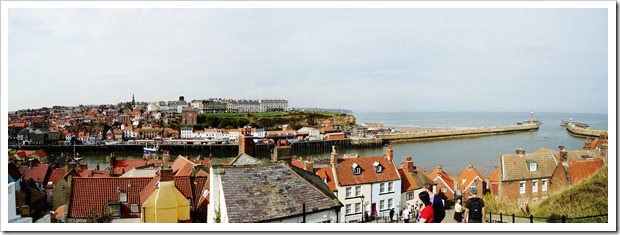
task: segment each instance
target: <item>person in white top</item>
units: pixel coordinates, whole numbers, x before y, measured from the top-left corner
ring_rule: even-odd
[[[457,199],[454,209],[454,219],[458,222],[456,223],[461,223],[462,221],[463,216],[462,215],[463,208],[461,204],[461,200],[459,199]]]
[[[405,207],[402,213],[402,216],[404,223],[409,223],[410,217],[410,213],[408,205],[407,207]]]

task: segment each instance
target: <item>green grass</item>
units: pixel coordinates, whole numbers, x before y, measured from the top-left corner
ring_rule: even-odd
[[[537,204],[528,205],[530,213],[522,209],[517,201],[497,200],[490,194],[484,195],[485,206],[486,210],[496,214],[501,213],[505,215],[526,216],[533,215],[534,217],[549,218],[542,221],[546,222],[561,222],[562,215],[567,216],[567,223],[607,223],[609,218],[605,216],[583,219],[569,219],[572,218],[582,217],[605,214],[608,214],[608,167],[604,166],[591,176],[578,184],[553,194],[543,201]]]
[[[535,216],[544,217],[554,217],[548,222],[558,222],[562,215],[566,215],[569,218],[583,217],[604,214],[608,214],[608,166],[604,166],[598,170],[595,174],[583,181],[561,192],[551,196],[539,204],[534,211]],[[583,219],[568,220],[565,222],[578,223],[604,223],[608,222],[608,217],[599,217]]]

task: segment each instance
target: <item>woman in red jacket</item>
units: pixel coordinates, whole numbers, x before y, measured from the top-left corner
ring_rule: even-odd
[[[432,223],[433,221],[434,213],[428,192],[424,191],[420,193],[419,194],[419,199],[422,203],[424,207],[422,209],[420,213],[420,218],[419,223]]]

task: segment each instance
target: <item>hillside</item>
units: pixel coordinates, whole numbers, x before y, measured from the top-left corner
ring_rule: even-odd
[[[193,128],[198,129],[211,127],[214,128],[231,128],[242,127],[248,125],[255,127],[264,128],[267,130],[281,130],[283,125],[288,125],[295,130],[307,126],[318,126],[322,124],[324,120],[330,120],[332,123],[347,126],[355,125],[356,121],[354,116],[335,112],[311,112],[293,111],[291,112],[277,112],[255,113],[229,113],[203,114],[199,115],[197,120],[198,124]]]
[[[554,217],[549,222],[559,222],[562,215],[566,215],[569,218],[583,217],[608,213],[608,166],[604,166],[589,178],[570,188],[558,194],[553,195],[540,203],[534,210],[534,215],[538,217]],[[565,222],[576,223],[604,223],[608,222],[608,217],[602,216],[602,217],[568,220]]]

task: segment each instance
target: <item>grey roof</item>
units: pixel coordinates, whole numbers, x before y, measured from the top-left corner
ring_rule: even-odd
[[[584,160],[583,156],[588,156],[596,159],[601,157],[600,156],[600,152],[597,150],[575,150],[571,151],[567,151],[567,160],[572,161],[579,161]],[[559,152],[555,152],[554,154],[558,159],[562,159],[559,157],[561,157]]]
[[[240,153],[236,158],[231,161],[230,165],[240,166],[247,165],[255,165],[260,164],[263,162],[262,161],[247,154],[243,153]]]
[[[318,176],[308,173],[303,173],[302,170],[281,162],[256,165],[236,166],[217,166],[225,169],[225,173],[221,175],[222,185],[228,215],[230,223],[260,222],[301,215],[303,211],[303,204],[306,204],[306,213],[310,213],[330,209],[338,209],[343,206]]]
[[[541,149],[533,153],[527,153],[522,156],[515,154],[503,154],[500,160],[502,175],[500,175],[500,181],[511,181],[544,178],[549,178],[552,176],[559,161],[554,155],[553,152],[547,151],[547,149]],[[537,171],[529,171],[528,162],[530,162],[534,160],[537,164]]]

